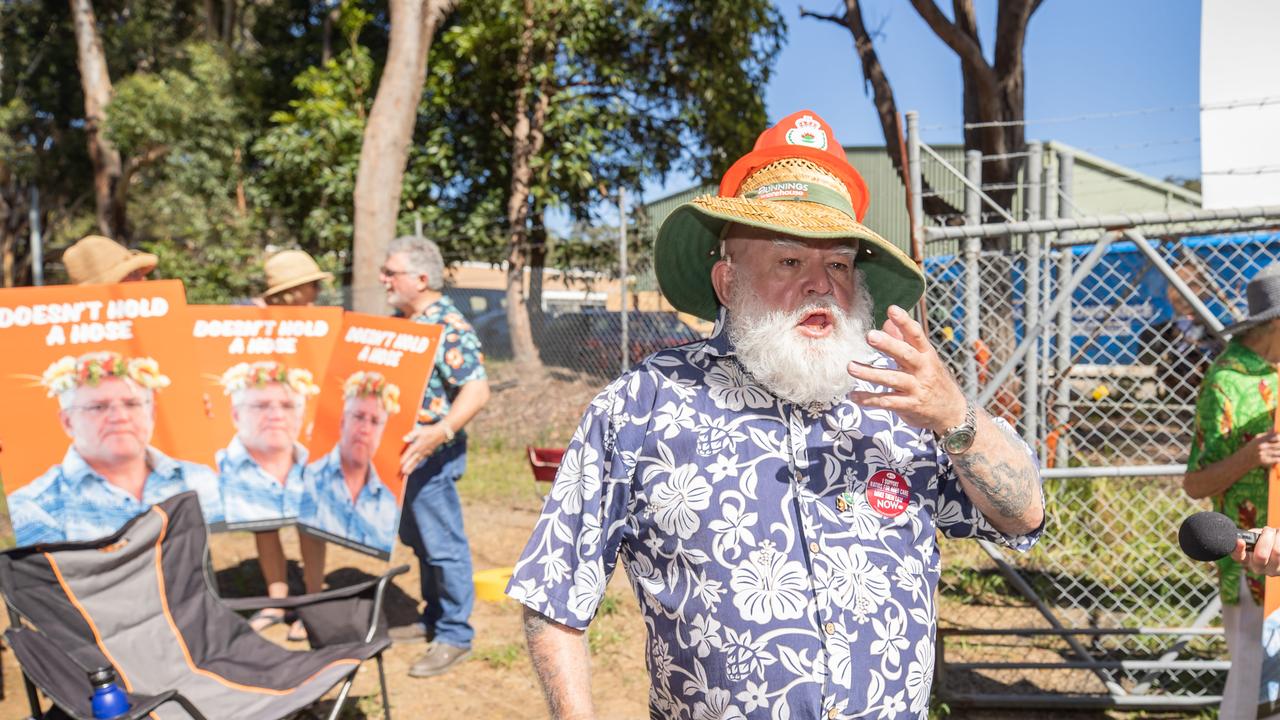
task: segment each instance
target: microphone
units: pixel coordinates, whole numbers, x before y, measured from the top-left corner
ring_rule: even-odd
[[[1247,547],[1251,549],[1258,539],[1258,533],[1240,530],[1230,518],[1223,514],[1209,511],[1194,513],[1184,520],[1180,527],[1178,535],[1179,543],[1183,552],[1192,559],[1200,561],[1215,561],[1231,554],[1235,549],[1237,540],[1244,540]]]

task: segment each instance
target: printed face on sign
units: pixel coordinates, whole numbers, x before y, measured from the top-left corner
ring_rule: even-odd
[[[268,453],[291,450],[301,431],[305,410],[305,399],[281,383],[268,383],[262,386],[248,388],[239,392],[233,397],[232,416],[240,440],[251,452]]]
[[[344,462],[365,465],[370,462],[380,443],[386,424],[388,414],[380,399],[375,396],[360,396],[347,399],[342,420],[340,443],[340,455]]]
[[[60,413],[62,427],[71,438],[73,447],[90,465],[105,464],[110,465],[135,459],[144,455],[154,430],[155,416],[151,392],[126,378],[111,377],[100,380],[95,386],[82,385],[71,391],[71,402]]]

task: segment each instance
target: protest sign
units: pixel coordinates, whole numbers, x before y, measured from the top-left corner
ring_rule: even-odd
[[[306,470],[299,524],[309,532],[381,558],[389,558],[399,521],[399,511],[404,489],[399,460],[404,446],[403,437],[414,427],[420,403],[434,365],[443,328],[403,319],[347,313],[323,381],[315,424],[309,448],[311,461]]]
[[[220,528],[223,515],[215,475],[198,454],[187,422],[203,405],[191,344],[179,341],[186,329],[184,289],[178,280],[106,285],[32,287],[0,290],[0,390],[7,408],[0,416],[0,471],[18,544],[98,538],[111,532],[151,504],[184,490],[197,490],[208,523]]]
[[[337,307],[237,306],[196,305],[188,307],[190,341],[198,359],[203,413],[188,424],[188,430],[200,447],[195,456],[214,465],[218,472],[227,528],[235,530],[267,530],[294,522],[302,492],[302,473],[307,461],[306,445],[316,413],[316,395],[342,324],[342,309]]]

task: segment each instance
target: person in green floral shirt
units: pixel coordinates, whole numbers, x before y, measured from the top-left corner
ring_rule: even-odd
[[[1214,509],[1233,519],[1241,528],[1252,529],[1267,525],[1269,468],[1280,461],[1280,438],[1274,430],[1278,388],[1277,367],[1280,363],[1280,264],[1274,264],[1259,273],[1247,286],[1249,318],[1226,329],[1233,338],[1205,375],[1196,406],[1195,432],[1183,485],[1192,498],[1212,497]],[[1280,689],[1280,657],[1264,657],[1263,576],[1280,574],[1280,551],[1274,529],[1265,529],[1252,552],[1246,552],[1243,541],[1238,542],[1235,554],[1218,562],[1224,626],[1232,661],[1219,719],[1256,718],[1259,703],[1275,701]]]

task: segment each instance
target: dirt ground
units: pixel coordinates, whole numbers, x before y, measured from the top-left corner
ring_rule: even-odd
[[[500,367],[495,378],[496,393],[488,408],[473,425],[470,466],[460,488],[476,571],[513,565],[542,507],[523,454],[526,444],[563,445],[597,383],[551,376],[537,379],[504,377]],[[510,601],[478,601],[472,619],[477,631],[474,657],[450,673],[430,679],[409,679],[407,669],[426,646],[420,643],[395,645],[385,654],[391,705],[398,718],[546,718],[545,704],[525,651],[518,606]],[[599,719],[620,720],[647,718],[647,674],[644,664],[644,632],[637,606],[622,573],[616,573],[589,636],[593,660],[593,694]],[[211,546],[220,586],[227,595],[259,595],[263,591],[252,538],[247,532],[214,535]],[[414,621],[419,593],[417,568],[411,550],[397,543],[390,565],[408,564],[413,570],[398,578],[388,597],[388,617],[393,627]],[[327,564],[329,585],[339,586],[383,571],[389,566],[349,550],[331,547]],[[29,713],[18,668],[11,652],[0,652],[4,681],[0,720],[19,720]],[[1031,711],[1009,712],[953,710],[948,717],[1005,720],[1033,717],[1039,720],[1095,720],[1139,717],[1131,714],[1083,713]],[[358,700],[345,718],[381,717],[376,668],[371,662],[361,670],[353,692]],[[267,637],[291,649],[305,650],[305,644],[287,642],[283,624],[268,630]],[[295,561],[299,557],[295,531],[284,530],[286,555]],[[292,583],[300,590],[300,569],[291,561]],[[1184,715],[1157,715],[1149,717],[1189,717]]]

